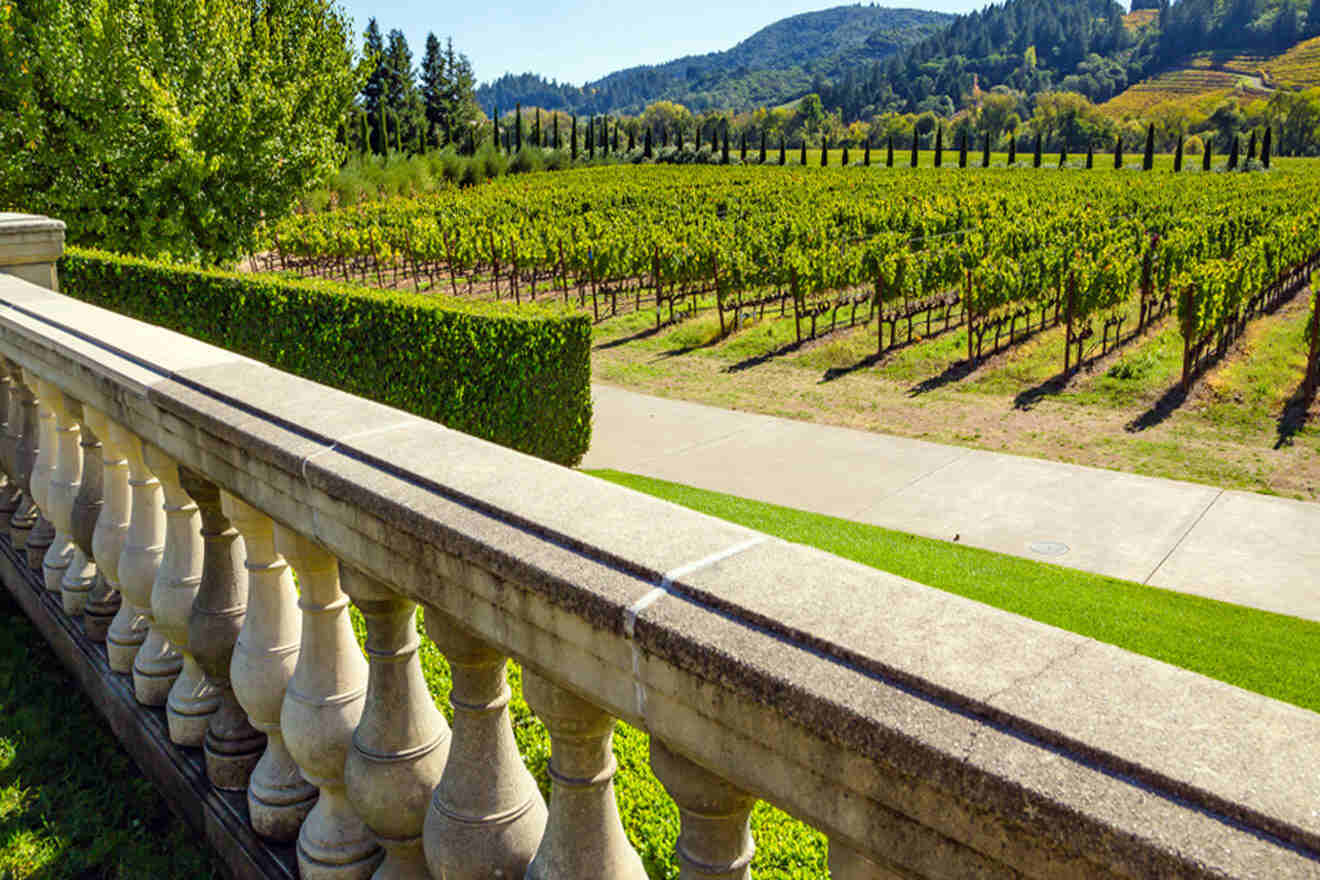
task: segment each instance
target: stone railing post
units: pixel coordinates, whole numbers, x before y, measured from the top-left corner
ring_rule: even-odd
[[[0,213],[0,272],[13,275],[37,285],[58,291],[58,279],[56,265],[63,252],[65,233],[65,223],[44,216]]]
[[[182,657],[181,670],[167,696],[166,704],[167,720],[171,741],[180,746],[202,747],[210,718],[219,706],[220,695],[206,678],[191,651],[188,636],[189,616],[201,582],[204,547],[201,535],[201,519],[198,507],[184,491],[179,481],[178,465],[155,445],[145,444],[144,462],[160,481],[163,492],[166,529],[164,553],[152,587],[151,602],[155,628],[177,649]]]
[[[17,395],[13,379],[4,363],[0,359],[0,464],[6,476],[0,489],[0,530],[8,530],[10,519],[18,508],[22,498],[15,465],[15,456],[18,439],[17,432],[17,425],[11,424],[11,413],[15,411]]]
[[[245,565],[248,574],[249,592],[248,611],[236,643],[230,668],[234,692],[253,727],[267,735],[267,746],[248,783],[248,804],[252,828],[265,838],[286,842],[296,840],[301,825],[317,800],[317,788],[305,780],[286,746],[280,724],[282,704],[297,663],[302,622],[293,576],[285,559],[274,547],[274,523],[267,516],[228,493],[222,493],[222,508],[243,537],[247,553]]]
[[[612,782],[618,765],[611,748],[616,719],[592,704],[555,685],[535,671],[524,667],[522,680],[525,699],[546,726],[552,743],[548,770],[552,784],[548,818],[543,837],[526,873],[527,880],[564,880],[595,875],[626,880],[646,880],[647,875],[638,856],[627,840],[618,814]]]
[[[340,588],[336,557],[290,529],[276,525],[276,547],[297,571],[301,593],[298,605],[303,614],[300,656],[282,706],[281,722],[288,747],[306,779],[320,789],[319,799],[299,831],[297,849],[300,874],[303,880],[364,880],[374,874],[383,856],[367,826],[346,797],[344,773],[352,738],[363,712],[368,674],[367,664],[356,641],[348,613],[348,599]]]
[[[47,491],[50,520],[55,529],[55,537],[44,557],[42,566],[44,583],[48,592],[61,594],[63,580],[74,559],[76,549],[72,537],[72,510],[81,486],[82,472],[84,468],[79,425],[69,411],[66,398],[55,385],[42,381],[43,395],[56,417],[54,451],[55,465]]]
[[[122,606],[118,588],[117,562],[129,527],[130,503],[127,462],[110,441],[101,443],[101,469],[102,505],[93,529],[91,545],[97,568],[97,578],[88,595],[84,610],[84,630],[92,641],[107,642],[108,653],[110,649],[108,637],[109,630]],[[92,436],[109,441],[110,421],[96,409],[83,405],[83,421]]]
[[[60,586],[63,608],[68,615],[82,615],[97,575],[97,568],[93,560],[91,544],[96,522],[102,506],[101,487],[103,465],[102,444],[83,422],[83,408],[79,402],[66,396],[65,405],[70,417],[79,425],[79,447],[78,454],[81,465],[80,482],[69,511],[69,533],[74,546],[74,552],[61,580]]]
[[[29,480],[30,495],[37,508],[38,519],[28,535],[25,547],[29,566],[34,572],[41,572],[46,551],[54,542],[55,530],[49,518],[50,506],[49,490],[56,464],[56,416],[52,406],[53,401],[46,396],[52,387],[27,370],[23,370],[25,383],[33,392],[37,418],[37,450]]]
[[[102,567],[107,584],[119,594],[120,605],[107,631],[106,642],[109,665],[113,671],[131,675],[136,654],[146,639],[149,628],[149,598],[138,594],[132,587],[124,585],[125,562],[130,557],[134,514],[138,513],[139,542],[148,537],[147,532],[154,532],[154,516],[148,511],[134,511],[133,471],[124,444],[128,436],[126,430],[106,418],[104,431],[98,431],[103,447],[116,462],[116,480],[122,479],[124,484],[115,486],[115,512],[122,516],[123,530],[116,529],[110,542],[97,557],[105,556],[105,563]],[[153,518],[152,524],[142,520],[143,516]],[[109,478],[108,470],[104,477]]]
[[[233,691],[230,676],[232,654],[246,614],[249,581],[243,563],[246,554],[242,539],[222,511],[219,488],[186,467],[179,467],[180,485],[199,507],[202,521],[203,563],[201,579],[188,621],[188,644],[219,698],[219,705],[209,719],[203,745],[208,780],[219,790],[241,791],[247,788],[248,780],[265,747],[265,736],[251,726]]]
[[[426,632],[450,664],[453,685],[449,699],[454,711],[449,757],[426,814],[423,836],[425,856],[432,875],[450,880],[488,880],[493,877],[523,878],[543,834],[547,815],[545,802],[517,750],[508,709],[511,693],[506,681],[507,658],[485,642],[464,631],[449,617],[428,606],[423,613]]]
[[[441,777],[449,751],[450,729],[430,696],[418,656],[420,644],[414,603],[395,594],[382,584],[346,566],[340,566],[343,588],[363,614],[367,631],[366,648],[369,670],[363,713],[354,734],[344,773],[348,798],[385,851],[385,859],[376,875],[377,880],[429,880],[422,844],[422,834],[426,811],[433,791]]]
[[[37,455],[38,435],[38,419],[35,395],[25,382],[21,368],[9,360],[5,362],[13,381],[13,389],[9,422],[15,431],[14,463],[15,473],[22,495],[19,507],[12,515],[9,524],[12,546],[21,554],[25,554],[29,537],[40,515],[32,498],[30,482]]]
[[[755,802],[754,797],[669,749],[663,742],[653,736],[650,741],[650,757],[652,770],[678,806],[681,824],[676,853],[680,868],[679,880],[749,880],[751,862],[755,849],[749,826],[749,817]]]

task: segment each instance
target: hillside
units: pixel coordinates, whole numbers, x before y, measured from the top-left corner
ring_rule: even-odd
[[[811,90],[814,83],[840,78],[848,69],[861,68],[883,60],[933,34],[953,20],[953,16],[929,11],[856,5],[797,15],[772,23],[726,51],[681,58],[663,64],[642,66],[619,71],[579,87],[551,82],[534,74],[506,75],[477,89],[477,98],[483,107],[511,107],[516,103],[579,113],[636,113],[655,100],[672,100],[699,111],[710,108],[745,109],[788,102]]]

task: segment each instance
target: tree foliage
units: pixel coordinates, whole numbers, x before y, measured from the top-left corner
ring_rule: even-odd
[[[288,213],[298,195],[334,171],[343,152],[336,141],[362,79],[354,64],[349,23],[330,0],[25,0],[17,7],[0,0],[0,177],[0,207],[55,216],[67,222],[69,239],[120,251],[214,261],[232,259],[250,247],[259,221]]]

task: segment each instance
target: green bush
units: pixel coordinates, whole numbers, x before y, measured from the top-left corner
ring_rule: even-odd
[[[70,249],[59,265],[63,293],[191,336],[300,376],[428,418],[464,432],[561,464],[576,465],[588,448],[591,428],[590,361],[591,330],[588,317],[551,307],[523,306],[515,310],[500,305],[350,286],[342,283],[202,270],[89,250]]]

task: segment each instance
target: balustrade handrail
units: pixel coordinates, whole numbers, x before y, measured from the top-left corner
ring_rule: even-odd
[[[894,866],[912,876],[1313,876],[1320,853],[1320,817],[1313,808],[1320,716],[1119,649],[662,502],[285,373],[217,348],[0,274],[0,355],[110,420],[277,525],[309,544],[283,552],[297,565],[314,544],[344,565],[345,591],[400,596],[457,625],[454,650],[474,671],[495,667],[489,657],[512,656],[532,671],[551,733],[597,724],[593,711],[623,719],[663,741],[665,767],[677,763],[771,802],[826,832],[838,850],[836,877],[886,876],[875,865]],[[320,780],[323,801],[343,783]]]

